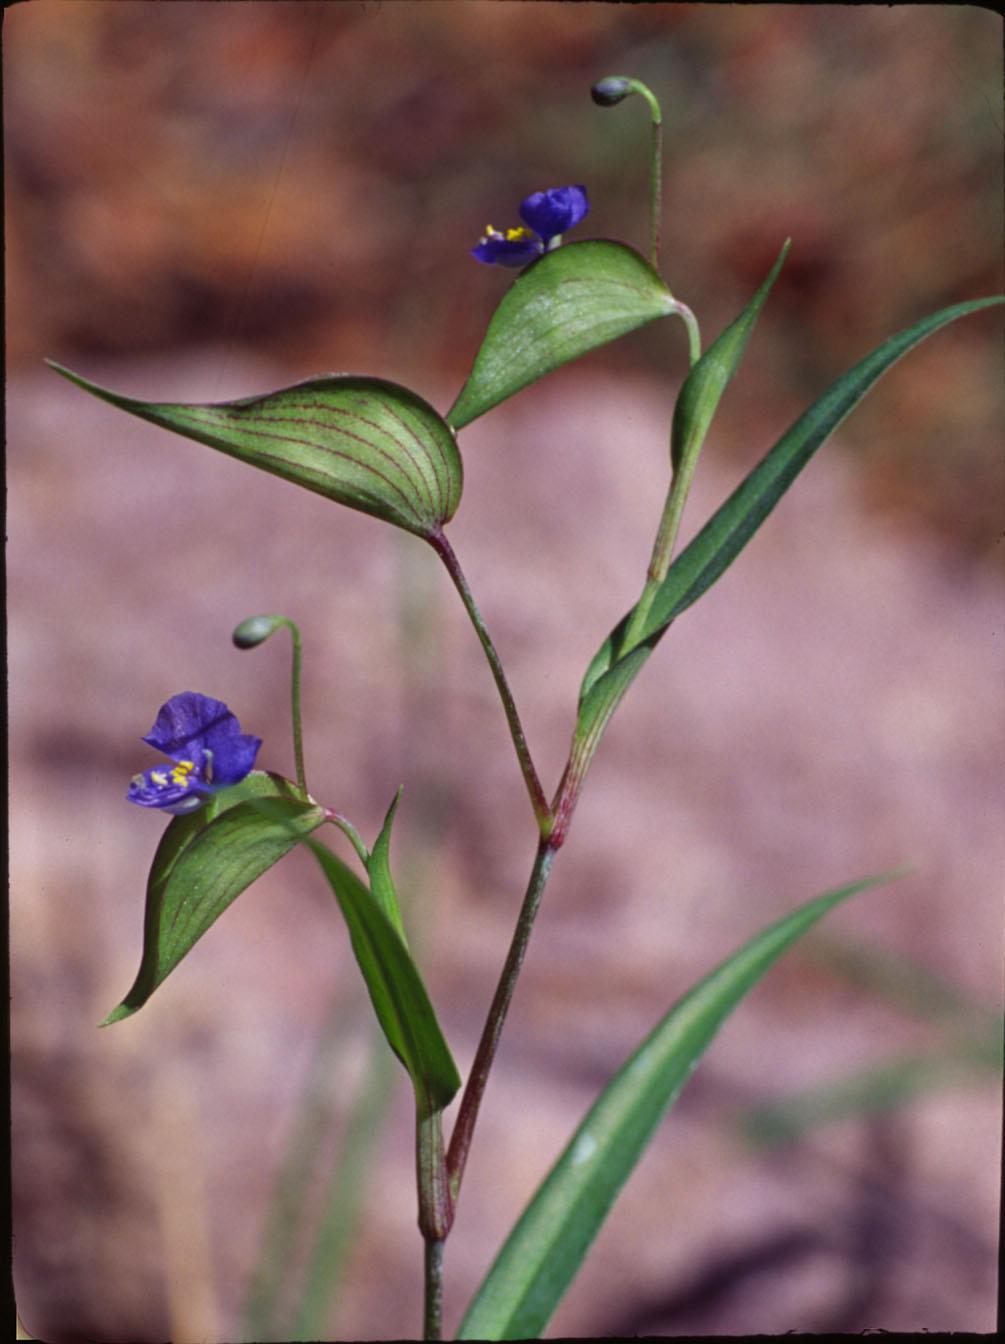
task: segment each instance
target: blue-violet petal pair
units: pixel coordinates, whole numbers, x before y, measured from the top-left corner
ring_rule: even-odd
[[[576,184],[532,193],[521,202],[519,212],[524,226],[506,229],[503,233],[488,225],[485,234],[470,254],[483,263],[517,267],[524,266],[543,254],[552,240],[580,222],[588,214],[589,204],[585,187]]]
[[[188,690],[174,696],[160,708],[154,726],[142,740],[165,754],[175,765],[154,767],[134,776],[130,783],[127,799],[141,806],[157,808],[176,814],[193,811],[200,806],[210,794],[239,782],[252,770],[261,742],[259,738],[241,733],[239,721],[223,702]]]

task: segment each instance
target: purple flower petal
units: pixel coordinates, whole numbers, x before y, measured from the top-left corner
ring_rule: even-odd
[[[177,812],[193,810],[211,793],[239,782],[252,770],[261,742],[259,737],[242,734],[238,720],[223,702],[194,692],[183,692],[173,697],[160,708],[153,729],[142,739],[169,757],[176,765],[155,767],[133,777],[127,796],[128,800],[142,806]]]
[[[162,706],[152,729],[142,740],[175,760],[191,757],[195,748],[202,746],[210,735],[216,740],[241,733],[239,722],[223,702],[194,692],[183,692],[174,696]]]
[[[578,224],[588,214],[589,204],[585,187],[576,184],[537,192],[526,197],[521,204],[519,212],[523,222],[541,236],[545,243]]]
[[[253,768],[258,751],[263,741],[258,737],[247,735],[236,735],[218,740],[215,747],[207,748],[213,752],[207,771],[207,776],[214,790],[234,784],[243,779]]]
[[[475,259],[486,264],[498,264],[510,267],[522,267],[535,259],[542,254],[543,246],[540,240],[531,236],[528,230],[522,228],[509,230],[504,234],[490,228],[470,253]]]
[[[188,771],[163,766],[151,768],[132,778],[127,795],[127,800],[144,807],[150,807],[177,813],[195,810],[205,802],[207,791],[195,770]]]

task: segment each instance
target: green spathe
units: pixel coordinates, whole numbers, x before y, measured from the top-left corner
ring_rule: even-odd
[[[383,379],[345,374],[324,375],[259,396],[215,404],[157,403],[137,400],[104,389],[50,360],[50,366],[79,387],[125,411],[211,447],[331,499],[427,538],[438,534],[457,509],[462,491],[462,465],[453,430],[426,401],[406,388]]]
[[[324,821],[324,810],[281,776],[255,771],[235,786],[216,795],[201,811],[175,817],[166,829],[154,857],[147,885],[143,954],[136,980],[122,1002],[100,1025],[108,1025],[135,1013],[237,896]]]

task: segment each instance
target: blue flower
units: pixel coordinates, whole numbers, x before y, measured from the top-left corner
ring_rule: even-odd
[[[522,267],[542,255],[552,241],[584,218],[590,209],[585,187],[572,185],[532,193],[522,201],[519,210],[525,227],[510,228],[501,233],[488,224],[485,234],[470,254],[485,264],[499,264],[512,267]]]
[[[522,201],[519,212],[524,223],[541,237],[546,247],[553,237],[560,235],[579,223],[590,210],[585,187],[573,185],[549,189],[531,194]]]
[[[194,811],[214,792],[238,783],[252,770],[262,739],[241,733],[238,720],[223,702],[189,690],[174,696],[160,708],[154,726],[142,740],[161,751],[175,763],[173,767],[155,767],[133,776],[126,799],[141,806],[158,808],[174,813]]]
[[[511,267],[522,267],[540,256],[544,250],[541,240],[533,235],[530,229],[522,227],[509,228],[503,233],[496,230],[489,224],[484,235],[470,254],[481,262],[488,264],[499,264]]]

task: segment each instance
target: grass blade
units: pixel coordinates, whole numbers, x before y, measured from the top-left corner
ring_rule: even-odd
[[[890,874],[867,878],[821,895],[759,933],[675,1004],[606,1086],[517,1223],[481,1285],[463,1321],[458,1338],[490,1340],[536,1338],[547,1323],[577,1271],[603,1221],[662,1118],[727,1016],[780,956],[834,906],[854,894],[891,878]]]

